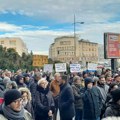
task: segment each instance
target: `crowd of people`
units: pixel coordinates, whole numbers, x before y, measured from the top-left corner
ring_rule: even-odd
[[[68,74],[64,73],[55,73],[54,75],[47,73],[43,73],[42,70],[36,69],[32,71],[26,71],[24,72],[20,69],[15,73],[8,70],[0,70],[0,120],[57,120],[57,116],[59,112],[60,120],[73,120],[73,118],[76,120],[100,120],[105,119],[103,120],[108,120],[113,118],[117,120],[120,120],[119,115],[120,117],[120,76],[119,71],[113,74],[110,69],[103,69],[101,73],[95,72],[84,71],[79,73],[72,73]]]

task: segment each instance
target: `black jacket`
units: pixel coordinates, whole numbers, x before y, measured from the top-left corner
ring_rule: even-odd
[[[74,117],[75,113],[74,98],[72,87],[68,84],[65,84],[61,86],[60,87],[61,92],[60,90],[59,101],[59,103],[60,117],[66,119],[70,119]]]
[[[37,85],[38,81],[36,80],[34,80],[30,87],[30,91],[32,96],[32,100],[33,110],[34,108],[35,100],[35,96],[37,89]]]
[[[37,87],[37,91],[35,97],[35,116],[36,120],[40,120],[41,117],[41,119],[45,118],[45,120],[48,116],[49,109],[50,111],[51,109],[54,113],[54,101],[52,95],[52,94],[49,89],[49,87],[46,87],[48,88],[44,90],[42,87],[38,86]]]
[[[112,101],[110,105],[109,103],[109,105],[106,109],[105,113],[105,117],[118,116],[116,117],[120,116],[120,105],[117,104],[113,102]]]
[[[84,103],[83,110],[83,119],[86,120],[95,120],[99,117],[100,117],[102,105],[102,97],[100,92],[97,87],[93,87],[92,89],[86,89],[83,96],[83,105]]]
[[[30,79],[29,82],[25,82],[26,85],[29,90],[31,90],[31,86],[34,84],[34,80],[32,79]]]

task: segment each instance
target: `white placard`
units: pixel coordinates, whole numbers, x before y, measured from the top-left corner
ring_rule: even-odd
[[[52,73],[53,71],[53,64],[45,64],[44,67],[44,72],[48,72]]]
[[[97,70],[97,64],[93,63],[88,63],[88,70]]]
[[[66,72],[66,63],[59,63],[55,64],[55,71],[58,72]]]
[[[71,73],[76,72],[80,72],[81,68],[81,65],[79,64],[70,64],[70,72],[73,72]]]

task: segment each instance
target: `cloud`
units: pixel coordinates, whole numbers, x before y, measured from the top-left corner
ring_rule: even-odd
[[[58,22],[69,22],[69,23],[73,22],[73,15],[76,14],[77,20],[88,22],[97,21],[108,21],[108,20],[117,16],[119,16],[119,12],[120,12],[119,8],[120,0],[115,0],[117,1],[111,0],[102,1],[100,0],[85,0],[87,1],[81,0],[71,0],[67,1],[63,0],[33,0],[35,1],[31,0],[22,0],[18,1],[14,0],[0,0],[0,9],[1,13],[7,13],[4,11],[8,11],[15,15],[16,14],[24,15],[37,18],[38,19],[50,19],[54,20]]]
[[[4,22],[0,22],[0,32],[11,32],[18,31],[22,30],[22,27],[14,25],[15,24],[9,24]]]
[[[37,51],[45,53],[45,52],[43,51],[47,51],[46,53],[48,53],[50,44],[53,43],[55,38],[61,36],[69,35],[73,35],[73,29],[71,29],[67,31],[63,29],[59,30],[60,29],[52,30],[36,29],[29,30],[25,30],[24,27],[28,28],[30,27],[35,28],[35,26],[31,26],[27,25],[29,26],[20,26],[21,29],[16,31],[13,31],[13,33],[9,33],[9,32],[2,35],[0,35],[0,37],[18,37],[22,38],[27,45],[29,51],[34,50],[32,51]],[[101,23],[90,24],[76,25],[76,33],[80,38],[87,39],[90,41],[96,42],[99,43],[103,43],[103,33],[106,32],[113,32],[118,33],[116,32],[120,31],[120,22],[115,22],[117,23],[105,23],[101,24]],[[19,28],[19,26],[16,26],[16,28]],[[15,25],[10,25],[13,26]]]
[[[22,29],[18,31],[14,31],[13,33],[9,32],[11,33],[8,32],[4,34],[0,35],[0,37],[18,37],[22,38],[25,43],[27,44],[29,52],[30,51],[32,50],[37,51],[48,51],[49,49],[50,44],[53,43],[55,38],[59,36],[68,35],[72,34],[70,33],[72,32],[69,32],[57,30],[53,31],[55,30],[45,30],[39,29],[29,30],[25,30],[24,27],[27,27],[38,28],[34,26],[21,26],[23,27]]]
[[[27,45],[29,50],[40,51],[48,51],[49,47],[49,45],[53,42],[56,37],[67,35],[73,35],[73,31],[74,14],[76,15],[76,22],[85,22],[85,24],[81,25],[80,24],[76,24],[76,34],[81,37],[79,38],[87,39],[91,41],[99,43],[103,43],[103,33],[106,32],[116,32],[120,31],[120,19],[119,15],[120,11],[119,7],[120,3],[120,0],[115,0],[117,1],[111,0],[102,1],[100,0],[68,0],[70,1],[62,0],[28,0],[22,0],[18,1],[14,0],[0,0],[0,14],[3,14],[2,15],[11,13],[13,15],[28,16],[28,20],[31,19],[35,22],[35,20],[42,22],[45,21],[43,26],[39,26],[38,22],[36,27],[32,23],[27,25],[23,23],[23,25],[19,26],[5,22],[0,22],[0,32],[6,32],[2,35],[0,35],[0,37],[20,37],[24,40]],[[60,26],[62,22],[64,24],[70,24],[67,26]],[[56,24],[61,27],[58,30]],[[53,30],[51,26],[55,27]],[[50,26],[49,22],[51,22]]]
[[[103,35],[105,32],[120,33],[119,30],[120,32],[120,22],[116,22],[114,23],[110,23],[98,24],[100,23],[96,24],[84,25],[84,28],[83,26],[81,31],[79,31],[78,29],[77,34],[80,34],[81,37],[85,39],[87,39],[94,42],[98,43],[102,43],[103,45],[103,39],[104,41]]]

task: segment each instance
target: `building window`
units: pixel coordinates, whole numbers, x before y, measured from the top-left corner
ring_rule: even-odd
[[[11,45],[16,45],[16,40],[10,40],[9,43]]]
[[[70,45],[72,43],[69,41],[62,41],[61,40],[60,45]]]
[[[1,41],[1,44],[4,44],[4,41]]]

